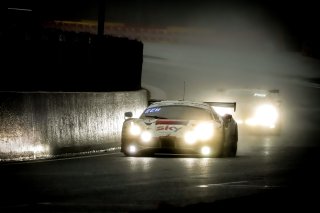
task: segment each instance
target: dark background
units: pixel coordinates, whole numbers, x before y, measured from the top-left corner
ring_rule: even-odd
[[[61,29],[48,29],[43,27],[44,22],[52,20],[75,20],[84,12],[83,3],[71,2],[75,5],[68,4],[66,7],[59,5],[63,2],[52,2],[47,4],[43,4],[32,1],[26,2],[10,2],[6,15],[5,23],[0,35],[1,39],[0,43],[3,55],[1,72],[2,78],[8,80],[1,83],[0,90],[5,91],[66,91],[70,92],[79,91],[129,91],[141,89],[141,79],[143,46],[142,42],[132,39],[115,37],[108,35],[99,35],[83,32],[76,32],[64,31]]]
[[[134,23],[148,25],[187,25],[195,15],[211,15],[226,8],[233,9],[241,8],[243,11],[254,10],[258,13],[265,14],[271,16],[276,20],[282,23],[294,32],[298,34],[305,34],[314,33],[317,29],[317,23],[319,16],[316,1],[312,0],[282,1],[268,1],[240,0],[241,1],[231,0],[200,1],[192,0],[185,1],[179,0],[154,0],[150,1],[146,0],[106,0],[106,21],[113,21]],[[8,7],[30,8],[37,12],[41,17],[51,19],[96,19],[98,16],[97,10],[100,0],[89,1],[87,0],[71,0],[67,1],[59,0],[38,1],[32,0],[12,0],[8,2]]]
[[[198,1],[192,0],[185,1],[179,0],[154,0],[150,1],[146,0],[106,0],[106,15],[105,20],[108,22],[118,22],[146,26],[201,26],[209,28],[215,27],[218,20],[224,18],[218,15],[227,11],[231,12],[254,13],[257,19],[263,20],[267,22],[271,25],[279,25],[285,29],[288,42],[293,42],[298,46],[308,43],[308,45],[318,50],[319,36],[318,24],[319,16],[317,4],[315,0],[281,1],[263,1],[243,0],[239,1],[233,0]],[[38,1],[32,0],[23,1],[19,0],[8,1],[8,7],[31,8],[40,19],[51,20],[97,20],[99,0],[90,1],[82,0],[71,0],[67,1],[59,0]]]
[[[184,1],[176,0],[172,1],[122,0],[95,1],[75,0],[66,1],[58,0],[41,1],[29,0],[25,1],[15,0],[9,1],[3,9],[5,16],[2,20],[1,40],[3,57],[2,61],[5,66],[1,69],[4,79],[13,79],[2,84],[1,90],[32,90],[75,91],[101,91],[132,90],[141,89],[141,77],[143,58],[143,43],[135,42],[124,39],[110,37],[101,45],[97,45],[94,35],[65,33],[66,42],[62,44],[51,45],[59,41],[62,32],[56,31],[52,32],[44,31],[41,27],[43,22],[55,20],[92,21],[98,21],[99,12],[98,7],[105,4],[105,22],[110,23],[123,23],[127,25],[146,28],[172,27],[182,27],[186,29],[199,28],[221,33],[222,37],[226,37],[242,33],[250,35],[250,31],[256,31],[262,34],[269,31],[278,37],[286,51],[296,51],[305,56],[318,59],[320,56],[318,22],[319,15],[315,1],[310,0],[289,2],[283,1],[252,1],[248,0],[238,1],[203,1],[199,2],[194,0]],[[10,10],[14,8],[25,8],[33,11],[24,11]],[[47,39],[49,33],[52,44],[42,40]],[[90,36],[91,43],[87,44]],[[103,50],[109,48],[108,52]],[[243,16],[247,20],[242,20]]]

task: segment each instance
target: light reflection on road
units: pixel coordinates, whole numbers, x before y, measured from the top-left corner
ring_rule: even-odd
[[[147,172],[151,169],[153,164],[155,160],[155,158],[137,157],[128,157],[128,160],[130,164],[130,169],[133,171],[140,171]]]
[[[180,160],[181,164],[186,170],[188,172],[192,174],[193,174],[195,170],[198,170],[200,176],[201,173],[203,175],[208,174],[209,163],[214,159],[210,158],[183,158],[181,159]]]
[[[263,152],[264,156],[269,156],[270,152],[270,148],[272,144],[273,141],[272,141],[270,137],[264,137],[262,140],[263,148]]]
[[[281,134],[280,136],[276,135],[253,135],[247,134],[245,135],[240,135],[238,145],[238,151],[237,155],[240,156],[246,155],[244,156],[253,155],[257,155],[266,156],[264,157],[270,156],[273,149],[273,148],[285,145],[282,141],[283,141],[283,137]]]

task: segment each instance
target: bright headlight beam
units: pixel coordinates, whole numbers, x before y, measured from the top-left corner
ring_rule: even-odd
[[[197,138],[201,140],[210,140],[208,139],[212,138],[213,134],[213,125],[210,123],[201,123],[197,125],[195,129],[195,133]]]
[[[247,125],[254,126],[263,126],[271,128],[275,128],[275,125],[278,119],[278,111],[276,107],[270,104],[264,104],[266,105],[262,105],[256,108],[255,113],[253,117],[246,120],[245,122]]]
[[[260,125],[267,126],[271,127],[274,126],[278,118],[278,112],[276,108],[272,105],[267,104],[265,105],[259,106],[256,110],[255,114],[255,118],[256,122]]]
[[[190,145],[194,144],[195,143],[197,139],[195,134],[193,133],[195,132],[189,131],[185,133],[184,138],[185,142]]]
[[[210,139],[213,137],[214,131],[213,124],[211,123],[200,123],[191,131],[187,131],[184,136],[184,139],[187,144],[191,144],[190,145],[195,143],[199,140],[201,141],[205,141]]]
[[[257,121],[255,119],[251,118],[249,120],[248,118],[245,122],[245,124],[249,125],[250,126],[256,126],[257,125]]]
[[[135,146],[134,145],[130,145],[128,148],[129,153],[133,154],[136,153],[137,150]]]
[[[132,135],[137,136],[141,134],[141,130],[140,126],[137,125],[132,122],[130,126],[130,129],[129,130]]]
[[[142,142],[150,142],[152,138],[152,135],[150,131],[143,131],[141,134],[141,138]]]
[[[276,119],[278,117],[278,113],[275,107],[271,105],[263,105],[259,107],[256,110],[256,116],[264,118],[269,118]]]
[[[201,154],[206,156],[209,155],[210,155],[211,151],[210,147],[206,146],[205,146],[201,148]]]

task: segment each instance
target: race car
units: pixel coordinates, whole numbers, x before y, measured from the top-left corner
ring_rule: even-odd
[[[239,125],[240,130],[250,134],[269,135],[279,135],[281,132],[281,124],[282,118],[280,92],[278,89],[267,90],[259,89],[228,89],[218,91],[215,95],[219,98],[225,101],[236,101],[239,106],[237,109],[237,114],[233,117]],[[222,115],[223,117],[224,109],[215,108],[218,113],[221,111],[220,115]]]
[[[214,105],[225,106],[233,106],[235,111],[236,103],[203,102],[181,101],[161,101],[154,102],[146,108],[139,118],[132,118],[132,112],[125,112],[126,119],[123,124],[121,138],[121,151],[127,156],[148,156],[161,153],[172,154],[193,154],[206,157],[235,157],[237,152],[238,132],[238,127],[236,122],[230,114],[220,116],[213,108]]]

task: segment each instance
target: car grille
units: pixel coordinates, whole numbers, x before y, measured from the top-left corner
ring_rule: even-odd
[[[160,138],[160,143],[162,148],[175,148],[175,144],[176,138],[174,137],[160,137],[159,140]]]

